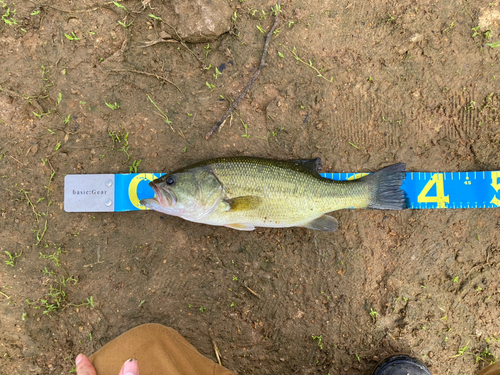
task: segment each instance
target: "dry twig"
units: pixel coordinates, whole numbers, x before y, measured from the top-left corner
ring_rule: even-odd
[[[154,77],[158,79],[159,80],[166,82],[172,85],[184,96],[185,96],[178,86],[171,81],[163,77],[159,76],[158,75],[142,71],[127,69],[111,69],[108,71],[115,72],[127,72],[141,74]]]
[[[263,52],[260,64],[250,81],[240,96],[235,100],[231,106],[226,112],[225,114],[206,135],[206,139],[209,139],[221,126],[237,107],[239,103],[247,93],[251,87],[258,77],[263,67],[267,65],[265,61],[267,54],[271,38],[279,22],[279,12],[276,12],[275,22],[274,23],[266,38]]]
[[[51,4],[44,3],[38,5],[39,8],[48,7],[55,9],[62,12],[69,13],[80,13],[97,10],[103,7],[109,6],[113,4],[113,2],[108,2],[101,5],[90,8],[83,9],[69,10],[63,9],[55,6]]]
[[[261,299],[260,295],[257,294],[257,293],[247,286],[244,287],[253,295],[260,299]]]

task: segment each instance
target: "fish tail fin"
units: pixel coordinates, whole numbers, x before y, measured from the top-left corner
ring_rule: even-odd
[[[370,185],[371,197],[367,208],[390,210],[400,210],[405,208],[406,197],[405,192],[401,189],[401,185],[405,178],[406,165],[403,163],[399,163],[384,168],[370,175],[363,178],[366,183]]]

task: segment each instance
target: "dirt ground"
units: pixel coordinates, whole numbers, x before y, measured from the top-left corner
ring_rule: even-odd
[[[500,45],[500,9],[498,1],[374,0],[284,1],[282,21],[271,42],[266,66],[231,120],[208,142],[204,137],[246,85],[260,61],[265,36],[274,20],[270,9],[276,2],[230,1],[232,30],[209,43],[163,42],[144,47],[144,42],[157,40],[166,23],[151,16],[163,5],[154,0],[144,9],[139,1],[109,2],[49,2],[0,0],[0,124],[3,136],[0,141],[1,224],[0,229],[0,374],[67,374],[78,352],[90,354],[118,335],[142,323],[157,322],[177,329],[204,355],[216,361],[213,342],[219,347],[223,364],[237,374],[369,374],[379,359],[396,352],[408,352],[421,359],[436,374],[474,374],[500,356],[500,211],[496,209],[375,211],[349,210],[335,212],[341,228],[333,234],[301,229],[259,229],[251,233],[192,223],[153,212],[105,213],[66,213],[63,209],[63,186],[65,174],[156,172],[171,170],[209,157],[247,155],[284,159],[322,157],[324,172],[373,171],[395,162],[405,162],[409,171],[475,171],[500,169]],[[166,117],[159,116],[153,100]]]

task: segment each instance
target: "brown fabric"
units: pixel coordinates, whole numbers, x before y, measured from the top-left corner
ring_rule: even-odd
[[[500,362],[497,362],[485,368],[477,374],[475,375],[500,375]]]
[[[159,324],[145,324],[132,329],[126,332],[108,343],[90,357],[98,375],[118,375],[123,364],[127,359],[134,358],[139,362],[140,375],[233,375],[235,374],[200,354],[189,342],[176,331],[172,329]]]

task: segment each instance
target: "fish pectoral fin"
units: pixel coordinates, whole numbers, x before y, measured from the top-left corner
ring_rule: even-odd
[[[230,228],[243,231],[252,231],[256,228],[252,225],[248,224],[237,223],[233,223],[235,224],[226,224],[223,226]]]
[[[334,217],[326,215],[322,215],[324,216],[319,217],[304,225],[302,226],[309,229],[311,229],[321,231],[328,231],[332,232],[337,230],[338,228],[338,221]]]
[[[314,172],[319,172],[322,168],[322,163],[321,158],[317,157],[319,158],[313,159],[305,159],[293,160],[290,162],[297,164],[306,169],[308,169]]]
[[[261,204],[262,200],[260,197],[254,196],[241,196],[230,199],[226,199],[223,201],[229,204],[229,211],[240,211],[251,210],[257,208]]]

